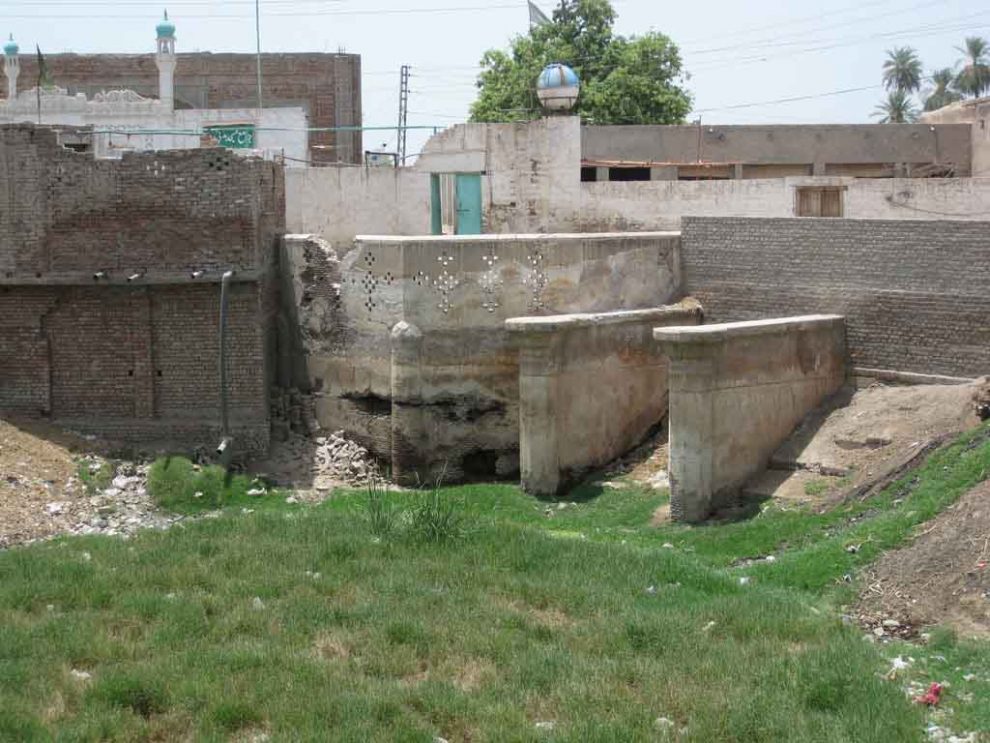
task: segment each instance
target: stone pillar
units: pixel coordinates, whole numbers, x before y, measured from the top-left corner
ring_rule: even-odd
[[[712,388],[715,380],[716,367],[708,349],[701,345],[676,344],[665,347],[670,360],[668,380],[669,388],[669,470],[671,485],[671,517],[676,521],[697,522],[705,519],[711,510],[714,439]]]
[[[400,321],[394,325],[391,331],[391,463],[393,480],[405,484],[413,485],[428,482],[431,474],[424,469],[412,442],[421,438],[421,430],[423,425],[420,365],[423,337],[418,327],[405,321]]]
[[[519,332],[518,337],[520,376],[520,441],[526,443],[520,446],[520,467],[522,488],[527,492],[545,495],[552,495],[558,493],[562,485],[559,465],[557,420],[555,415],[557,390],[558,359],[554,349],[554,337],[546,332]]]

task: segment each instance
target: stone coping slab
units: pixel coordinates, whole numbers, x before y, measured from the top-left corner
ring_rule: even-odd
[[[552,333],[561,330],[598,326],[663,320],[678,316],[689,317],[699,312],[701,308],[688,308],[680,306],[668,306],[656,308],[595,313],[579,313],[543,316],[534,316],[510,318],[505,321],[505,327],[509,332],[520,333]]]
[[[724,323],[696,326],[679,326],[658,328],[654,328],[654,338],[665,343],[720,343],[730,339],[766,335],[772,335],[810,329],[822,325],[840,324],[844,322],[844,316],[819,314],[761,320]]]
[[[359,235],[355,237],[355,242],[405,243],[436,242],[513,242],[517,241],[536,242],[548,242],[564,240],[611,240],[637,238],[671,238],[680,237],[680,231],[645,231],[643,232],[600,232],[572,233],[500,233],[469,235],[414,235],[410,236],[384,235]]]

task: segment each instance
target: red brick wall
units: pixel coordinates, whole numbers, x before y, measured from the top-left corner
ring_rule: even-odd
[[[362,122],[360,56],[354,54],[293,53],[262,55],[262,95],[265,106],[291,105],[306,107],[311,127],[360,126]],[[175,75],[176,106],[190,108],[230,108],[255,106],[257,97],[256,58],[254,54],[198,53],[179,53]],[[56,83],[73,93],[84,92],[90,95],[103,90],[127,88],[147,96],[158,96],[158,72],[153,55],[73,54],[51,54],[44,57]],[[360,132],[312,132],[310,136],[311,154],[314,161],[360,163],[363,151]],[[36,56],[21,55],[21,86],[32,87],[37,77]]]

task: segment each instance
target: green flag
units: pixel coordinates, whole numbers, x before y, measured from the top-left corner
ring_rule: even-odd
[[[38,66],[38,77],[37,86],[39,89],[44,88],[50,88],[55,86],[40,48],[40,46],[36,45]]]

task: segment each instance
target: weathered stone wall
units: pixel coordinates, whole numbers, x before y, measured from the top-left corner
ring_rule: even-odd
[[[730,504],[745,480],[765,467],[768,458],[809,411],[842,385],[845,377],[845,339],[843,318],[836,316],[808,316],[693,327],[658,328],[653,332],[663,352],[669,357],[671,514],[675,520],[702,521],[718,508]]]
[[[487,235],[467,237],[359,238],[354,248],[339,256],[329,245],[309,236],[287,238],[288,276],[294,276],[300,327],[318,329],[314,336],[302,339],[304,364],[312,387],[318,391],[317,415],[323,427],[346,430],[392,464],[393,474],[406,481],[428,481],[445,469],[448,479],[512,475],[518,468],[518,363],[516,350],[503,325],[508,317],[655,307],[677,292],[677,236],[660,232],[628,235]]]
[[[301,106],[307,110],[310,127],[359,127],[362,122],[360,56],[355,54],[325,53],[264,53],[262,57],[262,93],[264,106]],[[255,106],[257,101],[256,54],[194,52],[179,53],[175,73],[175,98],[177,108],[242,108]],[[158,72],[153,54],[45,54],[46,64],[57,84],[68,89],[70,93],[83,92],[90,96],[101,91],[126,88],[151,97],[158,96]],[[361,163],[364,157],[360,131],[311,132],[309,140],[312,161],[322,163],[336,162]],[[37,59],[35,54],[21,54],[21,82],[37,80]]]
[[[667,413],[667,360],[653,338],[653,329],[658,326],[699,324],[702,319],[701,308],[691,302],[680,306],[590,314],[578,314],[508,319],[506,326],[519,348],[520,477],[525,491],[540,495],[554,495],[574,485],[588,470],[604,465],[634,447]]]
[[[221,272],[235,270],[228,323],[230,414],[239,449],[265,450],[268,440],[267,389],[272,380],[275,336],[270,330],[277,309],[274,276],[277,240],[283,228],[284,194],[280,168],[259,160],[245,160],[221,149],[126,155],[122,161],[99,161],[59,146],[52,130],[24,125],[0,128],[0,200],[10,206],[0,212],[0,412],[49,418],[76,428],[135,441],[181,440],[184,445],[216,443],[219,424],[218,310]]]
[[[846,316],[850,360],[853,366],[927,374],[973,377],[990,372],[990,296],[986,290],[990,277],[990,222],[806,219],[685,218],[683,228],[683,291],[701,301],[709,318],[717,322],[758,319],[786,314],[835,313]]]

